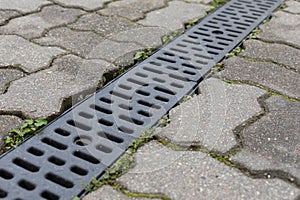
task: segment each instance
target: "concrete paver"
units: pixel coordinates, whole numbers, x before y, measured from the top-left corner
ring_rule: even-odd
[[[118,1],[110,3],[107,8],[101,10],[98,12],[104,15],[112,15],[119,16],[127,18],[131,20],[138,20],[144,17],[145,17],[145,13],[165,6],[165,1],[163,0],[150,0],[152,1],[146,0],[121,0],[123,1]]]
[[[172,110],[169,115],[171,122],[169,126],[159,131],[159,136],[165,138],[172,143],[183,146],[188,146],[194,144],[199,144],[210,150],[226,153],[229,150],[236,145],[236,140],[232,130],[244,121],[261,112],[262,112],[262,109],[257,101],[257,98],[266,92],[257,88],[245,85],[232,85],[214,78],[206,80],[200,84],[200,96],[195,97]]]
[[[293,102],[277,96],[273,96],[265,101],[269,111],[263,118],[246,128],[241,132],[244,145],[243,151],[239,153],[232,159],[247,166],[253,170],[281,170],[290,173],[300,179],[300,123],[299,125],[300,117],[300,108],[299,103]]]
[[[73,52],[83,57],[85,57],[91,52],[94,47],[101,43],[104,39],[104,38],[92,32],[76,31],[74,31],[70,29],[65,27],[60,27],[62,28],[56,28],[49,31],[44,37],[37,39],[33,40],[36,42],[43,45],[47,46],[58,46]],[[76,40],[73,39],[76,38]]]
[[[24,73],[19,70],[15,69],[1,69],[0,67],[0,96],[3,93],[10,82],[20,78],[23,77]]]
[[[272,63],[266,62],[253,62],[237,57],[233,57],[225,61],[225,70],[218,74],[222,77],[234,81],[239,81],[248,82],[261,85],[269,88],[282,94],[287,95],[294,98],[300,99],[300,88],[298,87],[300,83],[300,79],[299,74],[293,71]]]
[[[0,115],[0,149],[1,151],[4,147],[4,141],[5,137],[9,135],[10,134],[10,130],[14,129],[18,129],[19,127],[23,122],[23,120],[18,117],[9,115]]]
[[[285,11],[289,11],[288,12],[296,14],[300,14],[300,3],[299,1],[289,0],[291,1],[286,1],[287,8],[282,9]]]
[[[53,66],[49,69],[33,74],[12,82],[8,92],[0,96],[0,111],[11,112],[21,111],[27,118],[37,118],[55,115],[57,115],[61,110],[63,100],[86,90],[95,90],[102,78],[103,73],[107,70],[115,68],[112,64],[99,60],[84,60],[76,56],[68,55],[54,61]],[[14,99],[14,102],[9,100]]]
[[[51,4],[51,2],[46,0],[17,0],[13,1],[9,0],[1,0],[0,3],[0,8],[4,10],[5,9],[14,10],[19,11],[23,13],[27,13],[31,12],[36,11],[40,8],[45,5]]]
[[[259,36],[257,37],[267,41],[276,42],[283,42],[297,47],[300,48],[300,31],[298,27],[300,26],[300,15],[296,15],[284,12],[278,12],[273,15],[276,17],[276,20],[272,20],[268,23],[265,24],[261,26],[261,34],[257,35]]]
[[[115,41],[124,42],[128,42],[137,43],[141,45],[145,48],[156,48],[161,46],[162,44],[162,37],[170,34],[170,31],[164,28],[156,27],[140,27],[125,31],[124,31],[118,34],[112,36],[108,38]]]
[[[197,4],[191,4],[180,1],[170,1],[168,7],[158,10],[156,10],[147,14],[145,19],[138,21],[140,24],[148,26],[156,26],[163,27],[170,30],[174,30],[183,29],[184,27],[184,23],[196,18],[200,18],[204,16],[205,15],[205,11],[209,10],[210,7],[205,5]],[[176,10],[176,12],[173,11]]]
[[[13,66],[18,66],[27,72],[33,72],[38,70],[42,68],[47,68],[50,64],[52,58],[65,52],[61,49],[53,47],[42,47],[34,44],[20,37],[13,35],[0,35],[0,46],[6,48],[2,48],[0,52],[0,67]]]
[[[146,146],[139,149],[135,156],[136,158],[136,166],[126,174],[117,180],[131,191],[136,191],[146,193],[162,193],[175,200],[178,199],[291,199],[299,195],[299,190],[281,180],[275,179],[267,180],[250,178],[244,175],[236,169],[227,166],[200,152],[179,152],[173,151],[155,142],[149,142]],[[164,161],[166,152],[168,152],[168,159],[173,158],[173,162],[163,168],[156,168],[154,165]],[[152,171],[143,171],[148,165],[153,166]],[[152,151],[148,151],[148,146],[151,146]]]
[[[44,31],[52,27],[61,25],[72,22],[79,16],[84,13],[83,11],[74,9],[69,9],[63,8],[55,5],[53,6],[48,6],[43,8],[42,11],[34,14],[28,15],[10,20],[8,24],[4,26],[0,27],[0,33],[5,34],[17,34],[29,39],[41,36]]]
[[[90,1],[82,0],[54,0],[54,2],[58,3],[65,6],[72,7],[79,7],[83,9],[90,10],[95,10],[103,7],[104,3],[111,1],[109,0],[88,0]]]
[[[244,43],[244,47],[247,49],[239,55],[245,56],[256,59],[273,61],[277,63],[282,64],[290,68],[295,70],[300,71],[300,50],[294,48],[286,45],[273,43],[265,43],[258,40],[249,40],[245,42]]]
[[[127,20],[121,18],[113,17],[99,16],[101,15],[93,13],[91,14],[84,15],[75,23],[68,26],[77,30],[94,31],[98,33],[102,36],[107,37],[124,32],[125,31],[138,27],[137,25]]]

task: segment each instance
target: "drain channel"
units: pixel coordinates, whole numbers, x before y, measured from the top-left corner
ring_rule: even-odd
[[[187,94],[194,89],[215,64],[219,62],[233,49],[281,4],[284,0],[232,0],[211,14],[150,57],[137,65],[126,73],[106,86],[89,98],[69,110],[42,130],[39,135],[32,137],[17,148],[1,156],[0,161],[0,199],[46,199],[50,200],[65,199],[70,199],[83,191],[83,185],[89,183],[93,177],[100,177],[108,166],[110,166],[124,153],[126,149],[134,140],[140,136],[141,132],[152,126]]]

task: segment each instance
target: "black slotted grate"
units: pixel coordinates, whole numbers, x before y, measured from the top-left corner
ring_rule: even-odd
[[[126,73],[103,88],[95,94],[66,112],[46,127],[37,135],[29,139],[17,148],[0,157],[0,199],[71,199],[82,192],[83,188],[94,177],[100,177],[107,167],[112,165],[125,151],[132,142],[141,135],[141,132],[152,126],[187,94],[194,90],[198,84],[214,65],[223,59],[225,55],[237,46],[243,39],[281,4],[284,0],[232,0],[211,14],[150,57],[137,65]]]

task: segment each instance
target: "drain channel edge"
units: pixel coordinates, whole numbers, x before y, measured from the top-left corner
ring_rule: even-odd
[[[152,126],[173,107],[187,94],[197,87],[207,73],[244,39],[276,9],[285,1],[283,0],[232,0],[203,19],[180,36],[134,67],[98,91],[92,96],[73,107],[40,131],[40,134],[30,138],[15,149],[5,154],[0,157],[0,199],[46,199],[50,200],[65,199],[71,199],[83,191],[82,183],[88,184],[94,177],[98,177],[124,153],[129,145],[133,143],[146,129]]]

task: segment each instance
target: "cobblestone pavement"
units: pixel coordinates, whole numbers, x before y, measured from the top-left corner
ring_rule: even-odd
[[[260,26],[260,32],[255,38],[245,41],[243,45],[243,52],[224,61],[222,66],[199,85],[199,94],[170,111],[168,123],[154,131],[155,135],[132,155],[135,164],[122,176],[86,196],[84,200],[105,199],[300,199],[300,193],[300,27],[300,0],[288,0],[285,7],[275,12],[272,20]],[[25,119],[45,117],[51,120],[87,94],[92,92],[103,85],[104,76],[109,77],[136,63],[133,58],[137,51],[158,48],[163,44],[162,37],[184,29],[189,22],[204,17],[210,8],[210,0],[27,0],[0,0],[0,148],[4,149],[4,140],[10,130],[19,127]]]

